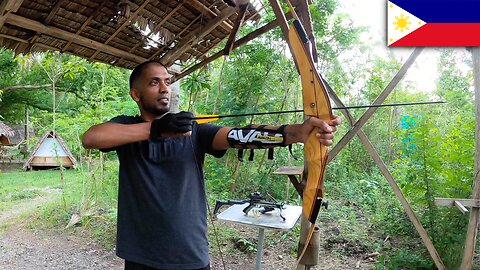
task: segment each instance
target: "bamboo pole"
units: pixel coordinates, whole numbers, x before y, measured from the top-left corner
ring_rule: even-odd
[[[472,50],[473,65],[474,81],[475,103],[476,116],[475,149],[474,177],[473,182],[472,199],[480,199],[480,150],[479,151],[480,143],[480,47],[473,47]],[[475,248],[475,244],[477,236],[478,221],[480,214],[480,208],[474,206],[471,210],[465,244],[464,254],[461,266],[461,270],[470,270],[472,267]]]

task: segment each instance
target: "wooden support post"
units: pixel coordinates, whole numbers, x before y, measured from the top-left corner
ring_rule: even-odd
[[[289,179],[295,188],[300,197],[304,196],[303,195],[303,189],[300,181],[295,177],[299,175],[301,180],[304,168],[302,167],[296,166],[292,166],[290,167],[281,167],[274,171],[273,174],[282,175],[287,175]]]
[[[480,198],[480,149],[479,151],[480,145],[480,47],[473,47],[472,50],[473,65],[474,81],[475,103],[476,119],[475,146],[475,154],[474,173],[472,197],[475,200]],[[472,208],[469,221],[465,244],[465,248],[461,268],[463,270],[470,270],[472,267],[475,248],[475,244],[477,236],[478,221],[480,214],[480,208]]]

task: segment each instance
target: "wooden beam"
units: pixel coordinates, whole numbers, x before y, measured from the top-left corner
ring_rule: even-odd
[[[0,34],[0,37],[2,37],[14,40],[20,42],[28,44],[29,42],[29,41],[22,39],[12,36],[4,34]]]
[[[210,53],[209,52],[215,48],[217,46],[213,46],[207,47],[209,46],[202,46],[206,49],[204,51],[200,51],[195,48],[193,49],[200,54],[198,54],[195,57],[197,60],[200,59],[205,59],[206,55]],[[251,16],[247,18],[243,21],[247,21],[254,17],[258,15],[258,12],[249,15]],[[221,39],[216,39],[216,41],[219,40],[216,44],[220,44],[222,42],[226,39],[227,39],[227,36],[226,36]],[[201,61],[203,60],[199,60]],[[177,74],[178,76],[178,73]]]
[[[229,55],[230,53],[233,49],[233,44],[241,26],[242,26],[248,6],[248,3],[244,5],[240,6],[240,8],[237,19],[233,28],[230,34],[224,50],[224,55]]]
[[[0,4],[0,30],[3,26],[5,21],[8,14],[14,12],[18,11],[19,7],[20,7],[24,0],[3,0]]]
[[[278,0],[269,0],[271,6],[275,14],[276,18],[279,22],[280,27],[282,31],[284,39],[286,42],[288,46],[291,53],[292,53],[293,49],[289,41],[289,25],[285,14],[282,9]],[[293,58],[294,63],[297,70],[300,74],[300,72],[299,66],[295,58]],[[306,49],[310,51],[308,47]],[[292,13],[292,18],[293,16],[293,11]]]
[[[179,38],[181,39],[181,35],[186,31],[195,23],[200,19],[202,18],[202,14],[200,14],[194,19],[185,27],[184,27],[182,31],[175,35],[175,36],[172,41],[168,42],[168,43],[161,47],[150,57],[149,56],[149,60],[151,60],[155,58],[160,54],[162,53],[164,49],[170,47],[170,46],[175,40]],[[212,6],[217,2],[215,2],[210,6]],[[187,0],[183,0],[185,1]]]
[[[170,45],[186,31],[196,22],[196,20],[200,18],[200,16],[198,16],[198,17],[190,22],[186,27],[174,37],[172,41],[169,42],[157,50],[149,59],[150,60],[154,59],[157,56],[166,48],[170,47]]]
[[[369,140],[365,133],[360,128],[356,133],[359,138],[366,148],[389,184],[402,205],[408,217],[414,226],[417,232],[420,236],[434,262],[438,269],[445,270],[444,264],[429,237],[428,234],[420,222],[412,208],[402,192],[393,176],[390,172],[373,145]],[[335,103],[337,107],[346,107],[335,93],[327,82],[325,80],[325,85],[332,99]],[[348,110],[345,109],[341,111],[352,126],[355,126],[355,120]],[[327,161],[330,162],[331,158]]]
[[[304,168],[300,166],[284,166],[286,167],[281,167],[276,170],[271,174],[283,175],[287,175],[287,176],[301,198],[303,197],[303,188],[300,180],[295,177],[299,175],[301,180],[303,174]]]
[[[188,0],[188,3],[191,5],[200,12],[201,12],[202,16],[206,16],[205,15],[211,18],[213,18],[217,17],[217,14],[208,7],[204,5],[198,0]],[[225,21],[224,21],[219,25],[228,32],[231,32],[233,28],[230,24]]]
[[[480,149],[479,151],[480,145],[480,47],[472,47],[473,69],[474,79],[475,105],[476,117],[475,148],[474,175],[473,183],[472,198],[476,200],[480,198]],[[480,208],[473,208],[470,214],[468,227],[465,244],[465,248],[462,262],[460,270],[468,270],[472,268],[473,260],[478,229],[478,225],[480,214]]]
[[[166,21],[177,12],[180,7],[182,7],[182,6],[186,0],[184,0],[179,4],[166,15],[156,26],[155,24],[155,28],[147,35],[147,38],[151,36],[154,33],[159,30]],[[128,51],[131,52],[132,52],[142,44],[143,44],[142,41],[140,41],[133,47]]]
[[[9,14],[7,17],[6,22],[16,26],[34,31],[62,39],[67,40],[72,40],[73,42],[86,47],[96,49],[112,55],[130,60],[139,63],[146,61],[146,59],[142,57],[126,52],[111,46],[107,45],[101,43],[66,31],[58,28],[44,25],[36,21],[23,17],[13,14]]]
[[[64,1],[63,0],[58,0],[54,6],[51,11],[46,18],[44,22],[46,25],[50,24],[51,21],[60,8]]]
[[[145,0],[142,4],[142,5],[137,8],[134,13],[129,16],[123,23],[120,27],[118,27],[116,31],[104,42],[105,46],[107,44],[117,36],[118,34],[119,33],[134,20],[137,18],[139,13],[144,9],[147,4],[149,4],[150,0]],[[98,49],[90,58],[90,60],[93,60],[97,55],[100,51]]]
[[[289,45],[288,38],[289,26],[286,18],[278,0],[269,0],[270,4],[271,5],[276,17],[279,22],[280,27],[282,31],[284,38],[287,42]]]
[[[79,35],[90,23],[93,19],[100,11],[106,2],[107,1],[101,1],[101,2],[94,12],[92,13],[82,25],[76,32],[77,35]],[[68,42],[61,51],[62,52],[66,51],[71,44],[72,44],[72,40],[69,40]]]
[[[455,202],[458,202],[464,206],[469,207],[480,207],[480,199],[470,199],[442,198],[435,198],[434,201],[434,205],[439,206],[447,206],[451,207],[455,206]]]
[[[376,99],[373,103],[373,105],[377,105],[382,104],[387,97],[392,92],[414,62],[423,49],[422,47],[416,47],[410,56],[390,82],[382,92]],[[365,112],[355,124],[340,140],[329,153],[329,160],[333,159],[345,145],[349,144],[348,143],[379,107],[371,107]]]
[[[190,33],[184,38],[171,50],[161,57],[160,61],[167,66],[170,66],[177,58],[191,47],[191,45],[197,43],[202,40],[202,38],[213,30],[222,22],[236,11],[236,9],[231,7],[227,7],[223,12],[209,22],[203,27],[199,27],[198,30],[194,31]]]
[[[49,25],[51,21],[60,8],[63,2],[63,0],[58,0],[50,12],[47,16],[43,23],[46,25]],[[30,45],[25,49],[28,51],[30,51],[31,47],[41,35],[41,34],[37,32],[30,40]]]
[[[252,32],[248,34],[242,38],[234,42],[233,49],[235,49],[245,44],[263,34],[277,27],[281,23],[277,20],[274,20]],[[195,65],[187,70],[183,72],[179,75],[174,77],[174,81],[178,80],[184,77],[201,68],[211,62],[217,59],[223,55],[223,51],[220,51],[209,57],[203,61]],[[292,17],[291,13],[287,13],[287,19]]]

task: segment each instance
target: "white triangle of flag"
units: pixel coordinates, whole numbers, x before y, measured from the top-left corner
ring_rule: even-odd
[[[387,15],[387,42],[388,46],[426,24],[427,23],[413,15],[400,7],[389,1],[388,0]]]

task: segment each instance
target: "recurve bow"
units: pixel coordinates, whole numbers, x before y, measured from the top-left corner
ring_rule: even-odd
[[[295,13],[293,8],[289,3],[291,10],[294,15],[294,20],[293,25],[290,25],[288,33],[288,41],[301,78],[302,85],[303,103],[304,115],[318,118],[328,123],[333,118],[332,109],[324,81],[317,71],[308,48],[308,38],[298,17]],[[304,157],[307,164],[307,168],[306,173],[307,177],[306,184],[303,191],[303,211],[305,216],[311,224],[305,246],[299,257],[298,261],[300,261],[312,237],[316,221],[320,208],[324,202],[324,175],[327,163],[328,155],[328,150],[327,146],[321,144],[316,136],[317,129],[313,129],[304,143]]]

